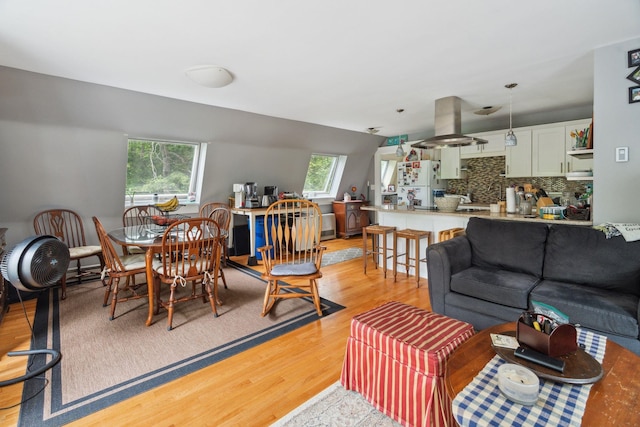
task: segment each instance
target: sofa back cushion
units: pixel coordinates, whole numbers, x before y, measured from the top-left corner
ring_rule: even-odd
[[[543,265],[548,228],[546,224],[542,223],[487,219],[483,218],[471,217],[467,225],[466,234],[471,246],[472,256],[472,264],[479,267],[505,269],[516,272],[531,274],[537,277],[542,277]]]
[[[589,227],[553,224],[550,229],[548,238],[544,264],[544,278],[552,280],[586,285],[640,296],[640,241],[628,242],[621,236],[613,237],[608,240],[603,232]]]

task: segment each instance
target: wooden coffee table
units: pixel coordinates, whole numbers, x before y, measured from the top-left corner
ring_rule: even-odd
[[[640,411],[637,406],[640,399],[640,357],[608,339],[605,354],[602,365],[604,372],[602,379],[592,385],[582,422],[583,426],[640,426]],[[445,375],[445,383],[449,397],[453,400],[457,394],[463,390],[496,354],[491,345],[490,333],[503,333],[509,331],[515,331],[516,326],[514,322],[495,326],[481,331],[458,347],[448,360]]]

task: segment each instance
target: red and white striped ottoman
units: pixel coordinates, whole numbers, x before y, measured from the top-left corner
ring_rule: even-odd
[[[461,344],[475,333],[470,324],[399,302],[389,302],[367,312],[355,316],[352,320],[340,382],[346,389],[357,391],[379,410],[399,422],[407,426],[457,426],[451,411],[451,403],[447,395],[444,383],[445,366],[449,355]]]

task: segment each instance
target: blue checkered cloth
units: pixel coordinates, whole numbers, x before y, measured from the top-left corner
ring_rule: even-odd
[[[510,401],[499,391],[497,373],[498,369],[505,361],[496,355],[483,369],[454,399],[452,403],[453,413],[458,423],[463,427],[488,426],[580,426],[591,387],[591,385],[579,385],[559,383],[553,381],[540,378],[540,387],[539,398],[536,404],[532,406],[521,405]],[[584,350],[601,363],[603,359],[606,345],[606,337],[587,331],[578,329],[578,343],[584,345]]]

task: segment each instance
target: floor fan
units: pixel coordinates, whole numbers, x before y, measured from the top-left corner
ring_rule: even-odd
[[[70,262],[70,256],[68,246],[54,236],[43,235],[30,237],[17,244],[14,248],[7,252],[0,263],[0,271],[3,277],[13,285],[18,291],[35,292],[45,290],[56,285],[66,272]],[[46,354],[51,355],[51,360],[43,366],[22,376],[0,382],[0,387],[22,382],[39,375],[57,364],[61,358],[60,352],[52,349],[36,349],[32,350],[7,352],[8,356],[16,356]]]

